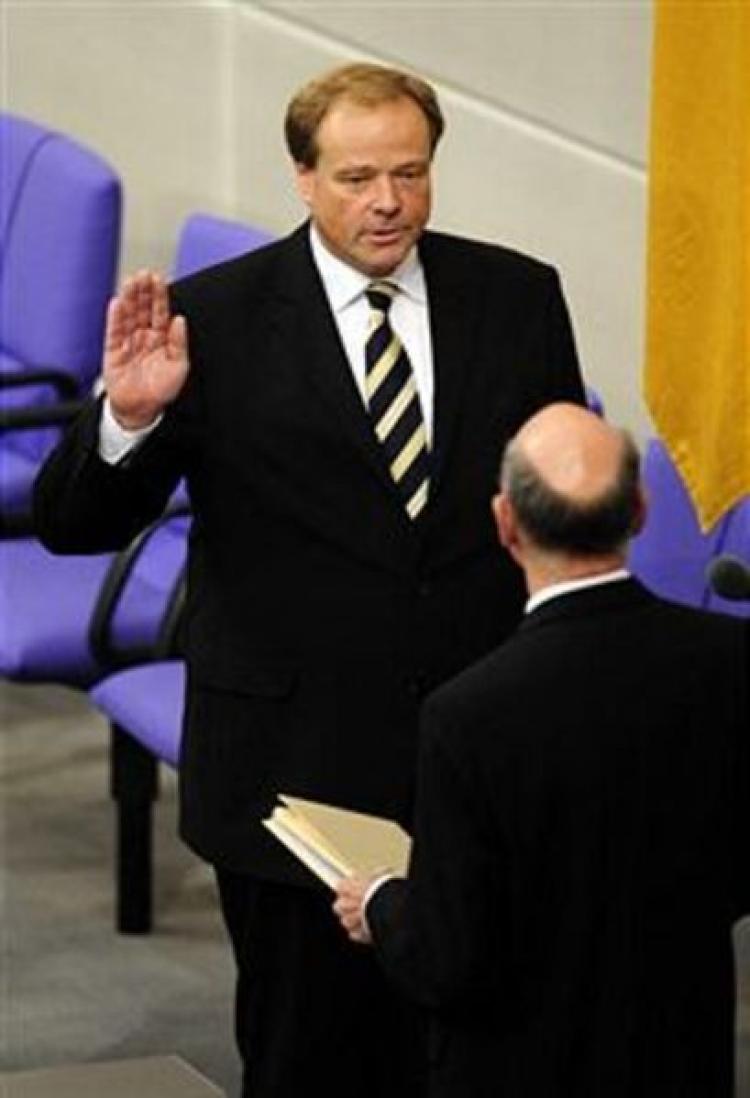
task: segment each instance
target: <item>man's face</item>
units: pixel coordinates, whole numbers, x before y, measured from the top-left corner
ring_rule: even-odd
[[[363,106],[345,98],[334,103],[317,132],[318,161],[312,169],[297,164],[297,187],[323,240],[335,255],[370,277],[382,277],[396,269],[420,235],[428,219],[431,205],[430,138],[427,120],[413,99],[403,97],[374,106]]]

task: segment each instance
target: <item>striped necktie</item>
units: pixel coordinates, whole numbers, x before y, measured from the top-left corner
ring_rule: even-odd
[[[394,283],[380,281],[371,283],[365,292],[371,308],[370,327],[365,350],[366,371],[365,388],[368,406],[376,434],[384,450],[392,477],[398,489],[409,517],[414,521],[427,503],[429,484],[429,457],[424,421],[411,365],[401,341],[391,328],[388,313],[398,288]]]

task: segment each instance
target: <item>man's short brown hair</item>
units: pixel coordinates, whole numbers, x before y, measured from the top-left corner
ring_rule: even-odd
[[[435,91],[429,84],[417,77],[392,68],[369,63],[354,63],[336,68],[309,82],[296,93],[288,107],[284,125],[287,147],[294,162],[314,169],[319,153],[316,138],[319,127],[330,108],[339,98],[346,98],[360,105],[373,107],[385,102],[404,97],[411,98],[423,112],[430,131],[430,150],[431,156],[444,130],[444,121]]]

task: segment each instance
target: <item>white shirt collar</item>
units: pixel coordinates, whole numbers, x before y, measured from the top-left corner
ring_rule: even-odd
[[[364,294],[365,289],[373,280],[334,255],[323,241],[315,225],[310,222],[310,240],[313,257],[326,289],[333,312],[338,313]],[[388,281],[396,284],[405,295],[422,304],[426,303],[427,297],[424,274],[416,247],[412,248],[397,268],[387,276]]]
[[[560,582],[549,585],[537,591],[528,600],[525,607],[525,614],[530,613],[541,605],[559,596],[580,590],[627,579],[630,574],[626,569],[622,568],[599,574]]]

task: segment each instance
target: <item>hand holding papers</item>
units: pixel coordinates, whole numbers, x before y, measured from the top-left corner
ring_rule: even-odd
[[[285,795],[279,795],[281,803],[263,823],[287,848],[330,888],[335,889],[339,881],[350,876],[368,876],[379,870],[388,869],[405,876],[411,839],[395,821]]]

